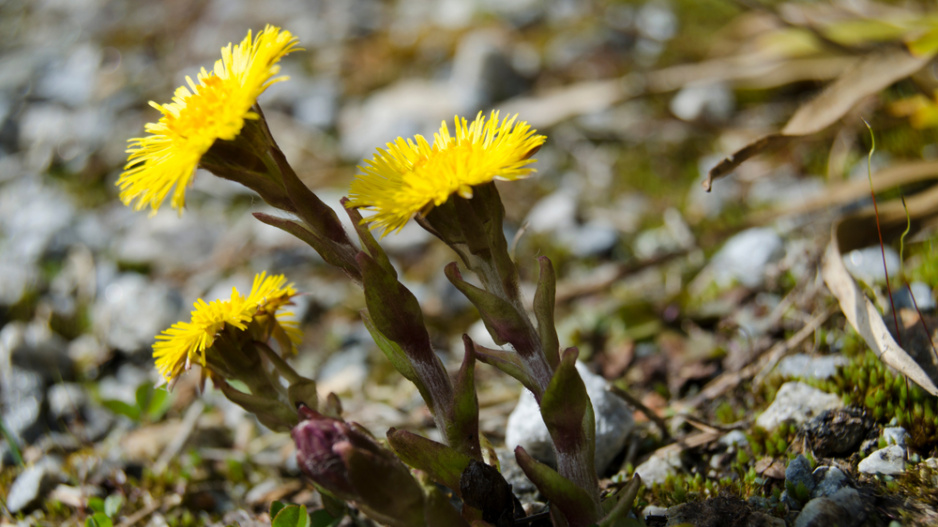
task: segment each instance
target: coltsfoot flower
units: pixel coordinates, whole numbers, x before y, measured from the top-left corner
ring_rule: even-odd
[[[498,179],[513,180],[524,178],[535,170],[528,165],[536,161],[530,157],[545,142],[545,136],[539,135],[524,121],[517,121],[517,115],[500,121],[498,112],[493,112],[488,120],[480,112],[471,124],[464,118],[455,117],[455,135],[451,135],[445,121],[431,144],[419,134],[412,139],[399,138],[384,149],[379,148],[374,157],[358,167],[362,172],[351,184],[348,207],[359,207],[376,212],[363,220],[375,227],[384,227],[384,234],[401,229],[413,215],[428,212],[432,207],[442,205],[454,192],[467,199],[473,196],[473,187]]]
[[[281,310],[297,292],[283,275],[268,276],[263,272],[256,275],[250,293],[244,297],[233,287],[231,299],[208,302],[200,299],[195,302],[190,321],[178,322],[157,336],[153,351],[156,367],[167,382],[173,381],[184,371],[189,369],[194,361],[206,367],[206,351],[212,348],[218,336],[228,327],[243,332],[252,330],[254,338],[263,339],[277,336],[281,344],[288,341],[291,350],[300,340],[300,333],[295,321],[286,320],[292,313]]]
[[[201,159],[217,140],[232,140],[241,132],[246,120],[257,120],[261,116],[251,109],[258,97],[272,84],[285,80],[286,76],[276,76],[280,69],[278,62],[282,57],[298,49],[298,40],[289,32],[269,25],[252,37],[250,30],[241,44],[221,48],[222,58],[215,63],[212,71],[201,70],[195,83],[190,77],[186,77],[187,86],[177,88],[171,103],[161,104],[151,101],[150,105],[161,112],[162,116],[157,123],[146,123],[145,130],[149,135],[128,140],[128,161],[117,183],[120,188],[120,198],[125,205],[133,204],[135,210],[151,207],[154,214],[172,190],[171,205],[181,213],[185,203],[185,192]]]

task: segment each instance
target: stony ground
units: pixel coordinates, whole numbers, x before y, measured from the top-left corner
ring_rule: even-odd
[[[771,11],[722,0],[621,1],[425,0],[322,2],[215,0],[144,3],[114,0],[10,0],[0,4],[0,389],[1,525],[81,525],[98,512],[120,525],[265,525],[274,500],[320,507],[319,496],[299,474],[290,437],[270,432],[211,388],[199,394],[197,375],[185,376],[171,393],[153,387],[159,379],[150,355],[154,335],[186,316],[193,301],[248,288],[254,271],[285,273],[303,293],[294,309],[306,333],[295,366],[341,397],[346,416],[381,435],[392,425],[433,436],[432,421],[415,389],[397,376],[374,346],[359,319],[361,293],[304,246],[249,215],[269,208],[244,189],[200,172],[190,190],[184,215],[166,209],[152,217],[120,205],[113,185],[125,161],[126,142],[157,116],[146,100],[167,101],[178,84],[215,60],[221,46],[271,22],[296,34],[305,50],[283,61],[291,80],[274,86],[260,99],[274,135],[300,176],[336,208],[362,158],[395,137],[432,133],[442,120],[493,108],[516,112],[548,137],[533,178],[500,186],[524,281],[530,286],[538,254],[551,257],[559,271],[558,317],[562,343],[579,346],[603,432],[598,439],[604,485],[613,489],[638,473],[645,483],[634,512],[648,525],[831,525],[938,524],[938,405],[935,398],[878,359],[846,319],[818,271],[836,219],[869,203],[866,117],[878,135],[873,170],[910,167],[935,175],[935,129],[915,130],[888,105],[929,85],[926,73],[864,99],[837,124],[747,162],[707,193],[700,186],[709,168],[747,142],[779,128],[799,106],[842,70],[850,55],[832,45],[802,56],[784,53],[784,28],[800,22],[796,2]],[[898,237],[888,238],[882,256],[874,229],[851,233],[865,241],[842,259],[879,308],[912,355],[932,374],[938,261],[933,231],[923,219],[899,252]],[[485,340],[484,328],[441,271],[455,256],[416,227],[382,240],[427,313],[436,348],[451,366],[459,363],[462,332]],[[550,455],[527,425],[520,386],[489,367],[477,368],[484,434],[497,446],[525,443]],[[923,16],[925,2],[851,3],[847,13]],[[544,506],[523,477],[510,479],[531,514]],[[885,256],[893,281],[891,305],[882,270]],[[910,194],[928,189],[925,179],[906,187]]]

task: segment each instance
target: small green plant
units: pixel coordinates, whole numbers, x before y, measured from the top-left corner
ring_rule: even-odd
[[[149,381],[139,384],[135,392],[135,404],[131,404],[121,400],[113,399],[107,399],[100,401],[103,406],[116,414],[125,416],[136,422],[157,422],[166,414],[172,403],[171,393],[164,387],[154,387]]]
[[[93,513],[85,519],[85,527],[113,527],[113,519],[117,518],[124,505],[125,500],[123,496],[119,494],[111,494],[107,498],[93,497],[89,498],[88,503],[88,509]]]
[[[271,527],[324,527],[337,525],[339,520],[329,517],[331,523],[322,523],[323,517],[320,513],[318,517],[319,523],[313,522],[304,505],[286,504],[280,501],[276,501],[271,504],[270,511]]]

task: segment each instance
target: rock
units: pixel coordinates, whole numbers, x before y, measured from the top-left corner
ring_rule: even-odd
[[[319,367],[316,377],[317,389],[319,393],[324,395],[333,392],[339,395],[359,390],[368,377],[368,370],[369,347],[357,344],[345,347],[333,354]]]
[[[702,501],[693,501],[670,507],[667,511],[668,527],[685,525],[714,526],[780,527],[785,527],[785,521],[753,509],[747,502],[735,497],[720,496]]]
[[[576,225],[577,193],[569,189],[560,189],[538,201],[530,210],[525,220],[528,229],[533,233],[548,233],[574,227]]]
[[[664,222],[663,226],[641,232],[636,238],[633,245],[633,249],[637,258],[646,260],[671,253],[692,248],[695,243],[694,237],[679,211],[673,208],[667,208],[663,214]]]
[[[756,288],[764,282],[765,272],[768,265],[780,259],[783,255],[783,246],[781,238],[771,228],[752,228],[735,235],[729,239],[713,258],[708,266],[717,285],[721,287],[726,287],[738,283],[750,288]]]
[[[873,475],[897,475],[905,472],[905,449],[896,445],[892,445],[875,451],[869,456],[859,462],[858,469],[861,473]]]
[[[504,50],[506,46],[502,33],[489,29],[484,29],[471,32],[461,38],[453,59],[452,72],[449,80],[451,92],[461,108],[479,108],[490,107],[493,103],[516,96],[527,90],[528,83],[513,67]]]
[[[794,527],[826,527],[834,525],[841,527],[853,527],[861,525],[866,516],[864,508],[858,492],[854,488],[844,487],[829,497],[819,497],[809,501],[794,522]]]
[[[816,483],[814,490],[811,494],[811,498],[822,498],[830,496],[839,490],[850,485],[850,479],[843,471],[836,467],[824,465],[814,469],[814,480]]]
[[[648,485],[665,482],[668,476],[673,474],[682,469],[682,464],[679,452],[672,450],[667,450],[663,452],[657,452],[635,469],[635,474],[641,477],[643,484]]]
[[[41,374],[31,370],[14,367],[4,370],[3,383],[0,387],[0,400],[4,403],[0,407],[0,414],[7,431],[20,443],[31,443],[41,436],[47,429],[44,417],[45,407],[45,388],[46,384]]]
[[[73,364],[67,353],[67,346],[65,340],[53,332],[45,323],[35,321],[30,323],[16,322],[9,323],[0,330],[0,365],[7,365],[38,373],[47,384],[60,379],[69,379],[73,377]]]
[[[795,527],[825,527],[835,525],[846,527],[854,523],[844,525],[843,520],[849,516],[846,511],[829,498],[816,498],[808,502],[797,517],[794,524]]]
[[[834,466],[820,466],[814,470],[813,476],[816,485],[812,494],[812,498],[823,497],[829,497],[841,489],[850,485],[850,481],[847,475],[840,469]]]
[[[450,120],[456,115],[462,115],[467,108],[460,107],[447,82],[405,79],[373,93],[359,105],[345,104],[340,111],[338,122],[341,151],[344,157],[351,159],[371,158],[377,147],[381,147],[399,137],[411,137],[417,134],[425,135],[432,144],[433,134],[437,132],[443,120]],[[454,124],[450,121],[448,125],[452,134]]]
[[[586,386],[586,389],[592,403],[595,416],[596,436],[595,462],[597,473],[602,473],[613,459],[623,448],[633,424],[632,412],[626,403],[607,390],[605,379],[588,371],[586,367],[578,362],[577,369]],[[515,446],[522,446],[532,457],[551,465],[555,464],[555,455],[552,442],[533,395],[526,389],[522,394],[516,407],[509,416],[506,428],[506,446],[513,450]]]
[[[745,433],[740,430],[732,430],[719,439],[719,443],[730,448],[736,448],[736,447],[748,445],[748,439]]]
[[[878,246],[865,247],[867,248],[853,250],[843,256],[843,263],[850,274],[857,280],[863,281],[870,284],[885,282],[886,273],[883,266],[883,250]],[[887,245],[884,249],[886,265],[891,277],[899,272],[899,256],[897,252]]]
[[[787,382],[779,389],[774,401],[757,419],[756,424],[769,431],[774,430],[781,422],[792,421],[800,425],[812,417],[824,411],[842,407],[843,403],[838,396],[820,390],[800,382]]]
[[[861,409],[851,407],[851,408],[836,409],[825,411],[805,424],[802,431],[816,455],[824,457],[836,457],[848,455],[855,451],[871,426],[870,422]]]
[[[297,98],[294,110],[294,114],[298,122],[311,128],[320,129],[329,129],[335,125],[339,97],[341,92],[339,80],[330,76],[322,76],[306,80],[303,87],[303,95]]]
[[[67,349],[67,356],[76,364],[78,369],[101,366],[110,356],[110,351],[94,334],[84,334],[69,342]]]
[[[787,356],[780,361],[775,370],[779,374],[787,378],[816,379],[827,379],[835,375],[838,367],[845,366],[848,362],[847,358],[842,355],[834,355],[812,356],[801,353],[793,355]]]
[[[670,103],[670,110],[677,117],[685,121],[695,121],[700,119],[710,122],[720,122],[726,120],[733,110],[735,101],[733,93],[725,83],[719,82],[689,84],[679,90]]]
[[[230,221],[224,218],[214,202],[208,201],[205,206],[187,209],[181,217],[164,205],[165,210],[151,217],[141,212],[136,212],[127,207],[109,210],[105,216],[105,222],[125,226],[111,241],[111,251],[118,262],[149,266],[166,273],[174,271],[192,271],[201,268],[212,258],[217,244],[226,242],[233,243],[224,235],[230,229]],[[195,180],[214,177],[204,173],[198,173]],[[187,195],[187,202],[195,201],[196,194]]]
[[[50,386],[47,393],[50,415],[55,421],[71,421],[74,417],[81,414],[88,401],[88,397],[83,386],[76,383],[57,383]]]
[[[570,229],[565,229],[557,234],[556,240],[559,245],[569,250],[572,255],[581,258],[600,256],[607,253],[613,249],[619,240],[618,232],[612,226],[600,221],[591,221]]]
[[[785,473],[785,478],[786,490],[800,499],[807,499],[813,491],[815,487],[815,482],[809,460],[800,454],[788,463]],[[803,491],[800,487],[803,487]]]
[[[922,282],[916,281],[898,290],[894,295],[895,309],[915,309],[916,307],[921,311],[933,311],[936,307],[936,303],[934,295],[930,286]]]
[[[6,507],[12,515],[21,512],[27,512],[44,501],[46,494],[52,490],[62,477],[61,470],[61,464],[56,458],[46,457],[41,462],[26,469],[14,480],[10,487],[6,500]]]
[[[94,305],[92,311],[95,326],[103,340],[111,347],[130,353],[149,353],[155,336],[182,318],[189,319],[182,314],[182,302],[179,294],[162,284],[149,282],[144,276],[134,273],[123,273],[109,283]]]
[[[901,427],[887,427],[883,429],[882,436],[885,439],[887,446],[891,445],[895,445],[905,449],[907,448],[907,442],[909,435],[905,429]]]

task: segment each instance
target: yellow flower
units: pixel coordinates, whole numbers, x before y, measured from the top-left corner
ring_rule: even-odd
[[[218,334],[229,326],[245,332],[253,324],[267,334],[283,330],[294,347],[300,340],[300,333],[295,321],[283,320],[283,317],[292,316],[290,312],[277,312],[297,294],[291,283],[286,285],[286,278],[282,275],[268,276],[263,272],[255,276],[252,290],[247,297],[241,296],[234,287],[230,300],[216,300],[209,302],[200,299],[195,302],[190,321],[176,323],[156,337],[153,347],[153,354],[157,368],[167,381],[172,380],[191,367],[193,360],[206,367],[206,351],[212,347]]]
[[[348,207],[361,207],[376,212],[363,221],[385,228],[384,234],[402,228],[415,214],[428,212],[430,208],[445,203],[454,192],[465,198],[472,198],[472,187],[490,182],[495,179],[512,180],[524,178],[535,170],[527,165],[535,161],[529,157],[545,142],[545,136],[537,135],[525,121],[516,121],[517,116],[500,121],[497,112],[493,112],[487,122],[480,112],[470,125],[465,118],[455,118],[455,135],[451,137],[446,121],[442,124],[440,132],[434,135],[434,142],[432,146],[421,136],[406,140],[399,138],[393,143],[389,143],[362,166],[357,167],[364,173],[357,176],[351,185]]]
[[[232,43],[221,49],[222,58],[215,62],[212,72],[201,69],[197,83],[187,76],[187,85],[177,88],[171,103],[159,104],[151,101],[150,105],[162,113],[158,123],[146,123],[145,130],[149,135],[128,140],[128,161],[117,183],[120,188],[120,198],[126,206],[134,201],[135,210],[151,207],[154,214],[174,186],[171,205],[181,212],[185,202],[185,190],[192,178],[201,158],[217,140],[233,140],[240,132],[246,119],[258,119],[259,115],[250,109],[270,84],[286,80],[286,76],[274,77],[280,70],[278,59],[297,49],[297,40],[290,32],[268,25],[253,38],[250,30],[242,42],[232,48]]]

